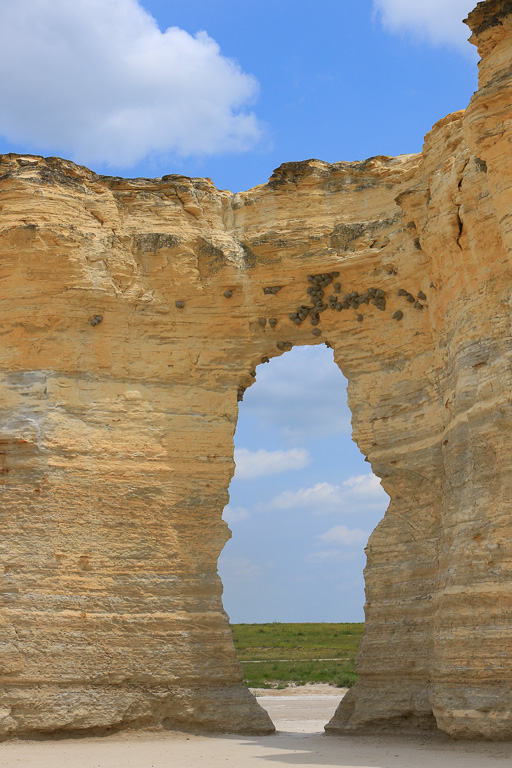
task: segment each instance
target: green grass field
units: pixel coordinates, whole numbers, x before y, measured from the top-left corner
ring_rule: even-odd
[[[340,687],[350,687],[358,680],[354,668],[354,660],[363,632],[363,623],[282,623],[274,622],[266,624],[231,624],[237,656],[244,670],[244,682],[248,687],[269,688],[274,687],[283,688],[290,684],[299,685],[310,683],[327,683]]]

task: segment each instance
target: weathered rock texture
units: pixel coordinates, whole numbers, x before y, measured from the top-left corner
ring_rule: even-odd
[[[512,3],[481,2],[469,20],[483,57],[480,88],[466,112],[450,115],[432,128],[421,154],[330,165],[316,160],[282,165],[266,185],[238,194],[217,190],[209,180],[170,176],[158,180],[105,178],[61,159],[7,155],[0,158],[1,406],[0,734],[5,735],[151,724],[256,733],[273,729],[268,717],[242,685],[216,571],[217,558],[230,532],[221,518],[233,469],[233,440],[239,400],[259,363],[297,345],[329,342],[348,381],[354,437],[392,500],[368,545],[366,631],[357,662],[361,680],[343,701],[327,729],[335,731],[436,726],[455,737],[512,737],[512,403],[511,289],[512,285]]]

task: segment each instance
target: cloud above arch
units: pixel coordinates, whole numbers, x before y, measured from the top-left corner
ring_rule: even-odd
[[[258,477],[279,474],[287,471],[303,469],[312,461],[307,450],[299,448],[294,449],[269,451],[264,449],[254,451],[244,448],[237,448],[234,453],[237,480],[249,480]]]
[[[249,150],[262,136],[262,128],[250,108],[259,93],[257,80],[223,55],[217,43],[203,31],[193,36],[176,26],[161,31],[153,17],[135,0],[3,0],[0,4],[0,25],[4,32],[0,49],[0,134],[10,141],[29,145],[36,152],[55,152],[68,155],[77,162],[129,168],[148,156],[174,155],[182,157]]]
[[[475,0],[374,0],[374,11],[380,19],[385,29],[394,33],[404,33],[426,41],[435,45],[448,45],[471,52],[472,48],[467,42],[470,32],[467,26],[462,21],[475,6]]]

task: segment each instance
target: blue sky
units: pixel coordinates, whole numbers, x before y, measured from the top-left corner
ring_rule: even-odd
[[[466,106],[477,84],[477,52],[466,42],[469,32],[460,20],[474,7],[474,0],[257,0],[1,0],[0,25],[5,32],[0,52],[0,151],[64,156],[104,174],[155,177],[170,173],[210,177],[218,187],[239,191],[265,182],[281,162],[317,157],[330,162],[421,151],[424,135],[440,117]],[[234,534],[218,564],[225,586],[224,603],[233,621],[362,621],[364,542],[386,509],[386,497],[350,437],[350,416],[346,403],[346,383],[325,346],[296,349],[258,368],[258,378],[242,402],[236,437],[237,472],[230,488],[231,500],[225,515]]]

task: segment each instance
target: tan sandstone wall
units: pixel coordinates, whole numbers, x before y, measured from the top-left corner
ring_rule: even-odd
[[[221,517],[233,471],[233,439],[240,397],[254,381],[258,365],[296,345],[329,343],[348,381],[354,438],[391,498],[389,509],[368,543],[366,629],[357,664],[362,679],[346,696],[328,727],[330,731],[437,727],[454,736],[503,738],[512,736],[511,478],[511,294],[512,212],[511,3],[486,0],[469,16],[482,56],[480,88],[466,113],[450,115],[432,128],[421,154],[330,165],[317,160],[281,165],[267,184],[239,194],[217,190],[209,180],[170,176],[155,180],[102,177],[62,159],[7,155],[0,158],[0,392],[0,481],[2,534],[0,552],[0,735],[104,729],[145,724],[239,732],[267,732],[274,726],[244,686],[222,602],[216,560],[230,533]]]

